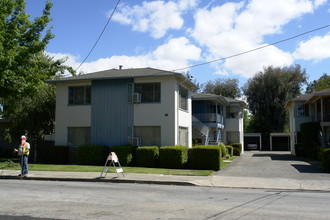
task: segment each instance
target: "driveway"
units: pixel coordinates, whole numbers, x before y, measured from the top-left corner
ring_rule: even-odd
[[[304,161],[300,160],[288,152],[266,151],[245,151],[245,153],[238,158],[234,160],[231,164],[215,174],[218,175],[232,177],[269,178],[284,178],[300,180],[330,180],[330,174],[324,172],[318,168]]]

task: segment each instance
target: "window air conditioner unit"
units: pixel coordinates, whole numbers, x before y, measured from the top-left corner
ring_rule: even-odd
[[[137,146],[137,147],[141,146],[141,138],[139,137],[132,137],[131,140],[131,145],[133,146]]]
[[[141,101],[141,94],[139,93],[132,93],[132,102],[135,103],[140,103]]]

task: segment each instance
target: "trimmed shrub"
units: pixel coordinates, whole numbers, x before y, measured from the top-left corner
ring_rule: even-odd
[[[221,148],[221,156],[222,158],[226,158],[228,155],[228,151],[226,147],[223,143],[220,143],[219,147]]]
[[[300,127],[301,136],[301,140],[303,147],[304,153],[303,151],[302,156],[312,159],[317,159],[319,151],[319,136],[320,127],[320,123],[318,122],[307,122],[301,124]]]
[[[178,169],[185,168],[188,161],[188,147],[184,146],[164,146],[159,148],[159,163],[160,167],[167,168],[171,168]]]
[[[0,158],[15,158],[17,157],[17,153],[15,152],[14,152],[13,148],[0,148]]]
[[[326,149],[321,150],[321,161],[322,167],[324,170],[325,171],[329,173],[330,173],[330,148],[324,148]]]
[[[194,147],[196,146],[193,146],[193,148],[188,148],[188,160],[186,166],[187,169],[192,169],[192,155],[193,151],[192,153]]]
[[[91,145],[84,145],[78,147],[78,163],[81,165],[104,165],[105,162],[109,153],[109,149],[107,146]]]
[[[117,146],[114,146],[110,148],[111,153],[112,152],[115,152],[118,157],[119,161],[120,162],[122,166],[126,166],[135,164],[136,152],[137,147],[136,147],[129,145],[121,145]]]
[[[191,149],[191,165],[193,169],[204,170],[214,170],[216,171],[221,169],[223,165],[223,160],[221,156],[221,147],[217,146],[196,146]]]
[[[69,152],[69,147],[67,146],[50,146],[52,147],[48,147],[45,153],[45,163],[54,164],[68,164]]]
[[[145,146],[143,147],[138,147],[136,151],[136,164],[137,166],[146,167],[157,167],[157,163],[159,154],[159,148],[156,146]]]
[[[304,153],[303,145],[299,143],[294,145],[295,149],[295,156],[301,157],[302,156],[306,156],[302,153]]]
[[[233,155],[236,156],[240,156],[241,154],[242,149],[242,145],[239,143],[234,143],[230,145],[233,147]]]
[[[228,145],[226,146],[225,146],[227,150],[229,157],[233,157],[234,156],[233,151],[234,148],[232,146]]]

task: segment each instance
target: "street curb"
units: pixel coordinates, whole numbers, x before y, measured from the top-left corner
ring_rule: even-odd
[[[189,182],[171,181],[166,181],[146,180],[140,180],[122,179],[118,179],[115,177],[111,179],[100,178],[98,177],[93,179],[87,178],[65,178],[45,177],[25,177],[21,180],[28,180],[49,181],[62,181],[83,182],[100,182],[121,183],[125,183],[146,184],[151,184],[166,185],[170,185],[191,186],[199,186],[197,185]],[[20,177],[12,176],[0,176],[0,179],[9,179],[20,180],[22,179]]]
[[[330,193],[330,188],[329,190],[323,189],[317,189],[295,188],[284,188],[262,187],[240,186],[215,186],[203,185],[186,181],[168,181],[146,180],[123,179],[115,177],[108,179],[98,177],[94,178],[67,178],[45,177],[24,177],[22,180],[26,180],[34,181],[32,180],[41,181],[55,181],[62,182],[60,181],[75,182],[94,182],[113,183],[117,183],[146,184],[150,184],[176,186],[191,186],[208,187],[217,188],[240,189],[246,189],[267,190],[271,190],[302,191],[310,191]],[[0,180],[2,179],[21,180],[18,176],[4,176],[0,176]]]

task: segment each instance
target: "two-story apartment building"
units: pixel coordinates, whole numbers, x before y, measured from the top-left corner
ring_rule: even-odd
[[[76,146],[87,144],[111,146],[127,144],[163,146],[179,145],[192,146],[192,121],[191,116],[192,108],[191,99],[192,89],[198,88],[184,74],[150,68],[121,69],[113,69],[82,75],[51,80],[49,83],[56,85],[56,108],[55,145]]]
[[[299,138],[298,134],[300,131],[300,124],[307,122],[319,122],[321,127],[320,134],[320,145],[329,145],[330,141],[330,88],[323,90],[317,92],[300,96],[290,100],[287,102],[286,107],[289,111],[290,123],[290,131],[291,141],[290,145],[291,149],[291,153],[295,154],[294,145],[299,142]]]
[[[226,144],[236,143],[240,143],[244,146],[243,110],[246,106],[246,102],[242,101],[213,94],[204,93],[200,94],[196,94],[194,93],[192,98],[193,106],[192,115],[193,123],[193,139],[196,141],[206,145],[217,145],[222,142]]]

